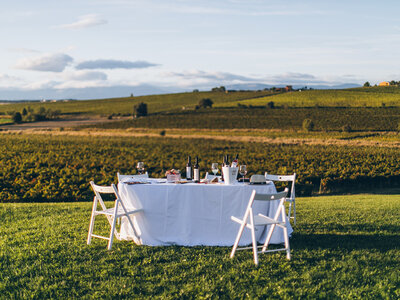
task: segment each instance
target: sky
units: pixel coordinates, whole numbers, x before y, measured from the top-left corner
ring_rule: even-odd
[[[148,94],[166,91],[190,91],[194,89],[206,90],[215,86],[259,83],[271,85],[285,84],[298,85],[335,85],[347,83],[363,84],[366,80],[374,84],[383,81],[400,80],[400,19],[398,15],[400,1],[369,1],[283,0],[279,1],[243,0],[198,1],[184,0],[67,0],[15,0],[0,1],[0,99],[16,99],[29,97],[66,97],[68,89],[74,89],[78,98],[92,98],[90,93],[97,89],[109,89],[118,97],[118,87],[130,87],[120,92],[130,90],[135,94]]]

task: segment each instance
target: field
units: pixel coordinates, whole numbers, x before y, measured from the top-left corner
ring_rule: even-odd
[[[370,88],[362,88],[339,90],[313,90],[297,91],[286,93],[276,93],[269,91],[253,91],[231,92],[227,93],[221,92],[193,92],[172,94],[117,98],[78,101],[41,102],[20,103],[0,105],[0,114],[11,113],[15,111],[21,111],[29,106],[36,111],[41,107],[55,111],[59,111],[63,114],[95,114],[108,115],[113,114],[128,115],[133,113],[133,105],[138,103],[143,102],[148,104],[148,112],[151,114],[163,112],[168,112],[186,109],[192,110],[202,98],[210,98],[214,103],[214,107],[237,107],[238,105],[255,106],[266,106],[268,102],[274,102],[275,106],[296,107],[314,107],[318,106],[341,107],[377,107],[400,106],[400,88],[396,87],[372,87]]]
[[[268,97],[223,103],[223,104],[218,103],[217,106],[237,106],[238,104],[247,105],[266,105],[267,102],[273,101],[275,105],[281,106],[300,107],[330,106],[335,107],[371,107],[394,106],[400,106],[400,88],[388,88],[387,90],[373,87],[367,89],[361,88],[357,89],[335,90],[313,90],[299,91],[279,94],[272,97]]]
[[[333,193],[354,192],[392,188],[400,188],[400,164],[399,160],[400,148],[378,147],[374,145],[366,147],[352,146],[315,145],[267,144],[255,142],[237,142],[208,139],[175,139],[164,137],[122,137],[85,135],[81,136],[69,136],[65,135],[53,136],[48,133],[41,135],[26,135],[0,134],[0,158],[2,165],[0,172],[0,202],[30,202],[91,201],[91,193],[88,183],[91,179],[100,184],[110,184],[116,181],[116,172],[131,174],[135,172],[135,162],[144,161],[151,177],[163,177],[166,170],[173,168],[184,169],[187,155],[200,156],[201,177],[209,170],[212,162],[221,162],[224,154],[239,155],[241,163],[248,164],[249,175],[255,174],[272,173],[288,174],[296,172],[298,176],[296,191],[298,196],[322,193]]]
[[[92,100],[48,102],[43,103],[39,102],[23,103],[0,105],[0,113],[7,113],[15,111],[20,111],[29,106],[36,111],[41,107],[54,111],[58,110],[64,114],[100,114],[104,115],[117,114],[128,115],[133,113],[133,106],[138,103],[143,102],[148,104],[148,113],[155,113],[163,111],[180,110],[184,107],[187,109],[193,109],[202,98],[210,98],[215,103],[221,103],[235,101],[268,95],[272,93],[268,91],[250,91],[248,92],[235,92],[231,93],[215,92],[180,93],[174,94],[156,95],[132,97]]]
[[[193,111],[185,111],[166,113],[120,122],[115,122],[102,125],[92,125],[91,127],[107,129],[118,128],[122,129],[127,128],[183,128],[230,129],[234,128],[247,129],[264,129],[297,130],[302,129],[302,124],[305,119],[311,119],[315,126],[314,130],[319,131],[342,131],[344,126],[350,126],[351,130],[358,131],[397,131],[399,127],[400,117],[400,107],[374,108],[346,108],[326,107],[314,108],[277,108],[273,109],[261,108],[222,108],[204,109]]]
[[[41,106],[62,112],[64,117],[99,120],[98,114],[110,123],[82,126],[78,128],[34,129],[35,122],[19,131],[0,126],[0,298],[217,298],[293,298],[400,299],[400,218],[400,132],[400,88],[374,88],[329,91],[304,91],[273,95],[270,91],[223,93],[201,92],[100,100],[0,105],[0,116],[31,106],[36,110]],[[90,247],[85,244],[93,196],[89,186],[91,179],[101,185],[109,185],[117,180],[116,173],[134,174],[136,161],[144,161],[151,177],[163,177],[169,168],[184,169],[188,155],[199,156],[201,177],[209,170],[212,162],[221,162],[224,154],[239,155],[240,163],[248,165],[249,175],[267,173],[284,174],[298,173],[296,187],[297,223],[291,240],[292,260],[287,261],[283,252],[261,256],[259,269],[254,266],[250,252],[240,252],[233,260],[229,259],[230,247],[158,247],[136,246],[131,242],[115,241],[112,252],[107,251],[105,241],[95,239]],[[111,123],[107,116],[131,115],[133,104],[145,101],[149,106],[149,116]],[[212,98],[215,108],[194,110],[194,106],[203,98]],[[304,119],[311,119],[315,125],[312,131],[302,129]],[[269,101],[274,101],[275,108],[266,108]],[[103,231],[108,228],[103,219]]]
[[[6,124],[13,123],[12,119],[8,118],[1,118],[0,116],[0,124]]]
[[[229,258],[230,247],[160,247],[136,246],[131,242],[115,241],[112,252],[106,251],[106,241],[95,239],[89,247],[86,240],[91,208],[91,203],[0,204],[0,215],[2,222],[0,230],[0,295],[7,299],[36,298],[217,298],[291,298],[398,299],[400,295],[400,238],[399,231],[400,197],[396,195],[355,195],[306,198],[299,198],[297,202],[298,222],[290,242],[292,250],[292,261],[287,261],[283,252],[260,256],[260,264],[258,268],[254,266],[251,252],[239,251],[233,260]]]

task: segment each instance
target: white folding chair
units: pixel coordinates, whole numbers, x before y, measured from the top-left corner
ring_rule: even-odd
[[[295,188],[296,172],[292,175],[276,175],[268,174],[266,171],[265,176],[266,180],[276,181],[283,182],[291,182],[291,188],[289,197],[286,198],[286,200],[289,204],[288,217],[292,219],[293,219],[294,225],[296,225],[296,213],[295,192]],[[293,208],[292,210],[292,206],[293,204]]]
[[[238,232],[230,257],[233,258],[236,250],[240,250],[253,249],[254,262],[258,266],[258,253],[263,253],[281,251],[286,251],[287,255],[287,259],[291,259],[290,252],[288,229],[288,224],[286,216],[284,203],[289,189],[285,189],[285,191],[274,194],[260,194],[253,190],[247,207],[243,219],[232,216],[231,219],[241,225]],[[254,201],[272,201],[275,200],[279,200],[279,204],[276,211],[274,218],[271,218],[262,214],[255,215],[254,217],[252,208]],[[273,233],[276,227],[277,226],[283,228],[285,248],[273,249],[267,250]],[[257,246],[257,243],[255,235],[255,226],[265,226],[270,225],[266,240],[263,246]],[[237,248],[245,227],[251,229],[252,247]],[[259,252],[258,248],[263,248]]]
[[[147,172],[143,174],[129,175],[123,175],[118,172],[117,174],[118,182],[121,182],[127,179],[144,179],[149,178],[148,172],[146,171]]]
[[[92,180],[90,183],[95,194],[92,211],[88,235],[87,244],[90,244],[92,237],[108,240],[108,250],[111,250],[113,241],[114,235],[120,240],[120,236],[116,228],[116,219],[125,216],[133,230],[134,236],[134,240],[136,244],[141,244],[141,240],[130,217],[132,215],[140,213],[143,209],[127,209],[122,200],[115,185],[113,184],[110,186],[99,186],[95,184]],[[96,215],[105,215],[111,227],[110,233],[109,237],[102,236],[93,234],[95,219]],[[100,193],[107,194],[114,194],[116,198],[115,201],[114,207],[107,209],[101,196]],[[100,203],[102,210],[97,210],[98,201]]]

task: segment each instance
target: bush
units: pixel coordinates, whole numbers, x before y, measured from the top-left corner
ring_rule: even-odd
[[[165,136],[166,132],[167,131],[163,130],[160,132],[160,136]]]
[[[207,98],[204,98],[200,100],[198,104],[200,108],[205,108],[209,107],[211,108],[213,104],[213,101],[211,99]]]
[[[141,103],[135,104],[134,107],[134,116],[135,118],[143,116],[147,116],[147,104],[142,102]]]
[[[17,112],[13,114],[12,119],[14,123],[21,123],[22,121],[22,117],[21,113]]]
[[[302,124],[303,129],[308,132],[314,130],[314,124],[312,120],[310,119],[305,119]]]
[[[114,115],[109,115],[107,118],[108,120],[112,120],[113,116]]]
[[[342,132],[347,132],[348,133],[352,131],[352,129],[350,125],[348,124],[344,125],[342,128]]]
[[[272,109],[274,109],[275,108],[274,103],[275,102],[271,101],[267,103],[267,108]]]

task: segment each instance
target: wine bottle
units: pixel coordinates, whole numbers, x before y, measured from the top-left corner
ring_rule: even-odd
[[[192,171],[191,160],[191,156],[188,156],[188,161],[186,167],[186,178],[187,180],[191,180],[192,178]]]
[[[194,174],[193,176],[194,182],[200,182],[200,176],[199,169],[198,158],[196,155],[195,159],[195,163],[193,167],[194,169]]]
[[[238,165],[238,155],[239,157],[238,153],[235,158],[232,162],[231,167],[237,167]]]
[[[230,165],[229,160],[229,155],[226,155],[226,162],[225,166],[229,166]]]
[[[223,170],[223,168],[226,164],[226,156],[224,156],[221,170],[221,181],[224,181]]]

